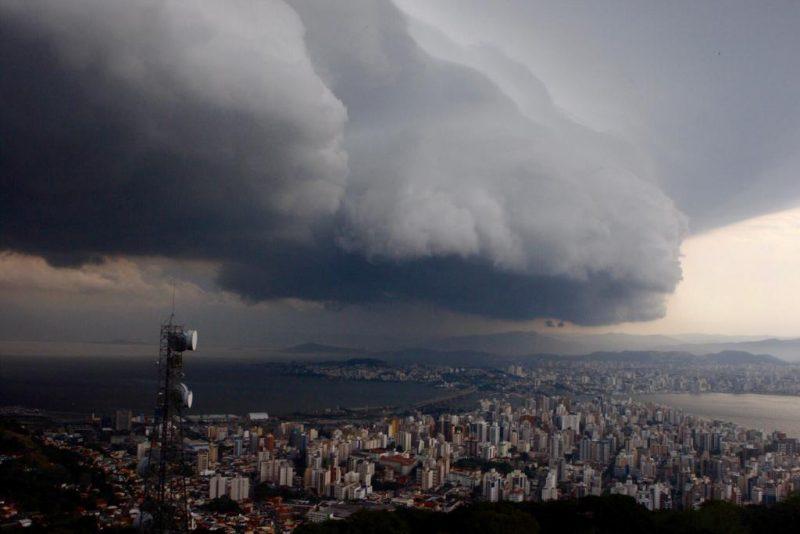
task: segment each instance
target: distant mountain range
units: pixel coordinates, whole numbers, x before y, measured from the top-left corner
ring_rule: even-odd
[[[705,343],[678,345],[672,347],[676,350],[683,350],[695,353],[704,352],[733,351],[744,351],[754,353],[769,354],[779,358],[788,362],[800,362],[800,339],[766,339],[757,341],[749,341],[730,343]]]
[[[309,343],[284,350],[285,354],[302,354],[322,359],[339,359],[353,365],[361,364],[378,365],[384,362],[399,365],[436,363],[442,365],[472,367],[494,367],[517,363],[537,361],[575,361],[586,362],[591,361],[613,363],[667,363],[691,365],[697,364],[786,364],[785,361],[768,354],[754,354],[746,351],[726,350],[714,353],[698,354],[687,351],[630,350],[626,351],[597,351],[581,354],[559,354],[551,352],[543,352],[523,354],[502,354],[485,351],[471,350],[442,350],[427,348],[409,348],[392,351],[372,352],[348,348]]]
[[[640,336],[624,334],[545,334],[530,331],[526,332],[509,332],[493,334],[452,337],[433,341],[423,346],[440,350],[477,350],[501,355],[514,356],[542,353],[568,355],[577,355],[600,351],[637,350],[647,350],[681,344],[683,341],[665,336]]]
[[[294,346],[280,352],[309,357],[374,357],[400,363],[421,362],[427,359],[459,365],[479,365],[488,361],[506,360],[531,355],[590,356],[597,358],[613,353],[634,354],[685,354],[693,357],[715,355],[731,363],[739,355],[750,363],[749,356],[764,361],[769,356],[788,362],[800,362],[800,339],[757,339],[742,337],[693,334],[678,336],[617,334],[575,334],[555,332],[551,334],[529,331],[514,331],[500,333],[451,337],[429,341],[412,348],[377,352],[360,349],[310,343]]]
[[[508,357],[481,351],[467,350],[456,350],[452,351],[421,348],[411,348],[395,351],[389,351],[376,354],[375,357],[380,358],[388,362],[396,364],[433,363],[450,366],[479,367],[495,367],[509,361]]]
[[[723,351],[715,354],[708,354],[702,357],[709,363],[740,364],[756,364],[761,363],[786,365],[787,362],[774,356],[766,354],[754,354],[742,351]]]
[[[761,354],[756,354],[740,351],[724,351],[716,353],[699,355],[687,352],[671,351],[667,352],[657,351],[622,351],[620,352],[600,352],[579,356],[563,356],[564,359],[574,358],[583,361],[627,362],[644,363],[660,363],[707,364],[764,364],[785,365],[788,363],[771,355]]]
[[[683,352],[698,355],[731,351],[771,355],[786,361],[796,362],[800,360],[800,339],[764,339],[756,340],[745,337],[733,337],[700,335],[672,336],[616,334],[546,334],[535,332],[507,332],[494,334],[453,337],[432,341],[424,345],[425,348],[450,351],[471,350],[506,356],[518,356],[541,353],[565,355],[581,355],[599,352],[640,351]]]

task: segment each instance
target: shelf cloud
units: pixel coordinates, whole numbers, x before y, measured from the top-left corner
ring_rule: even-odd
[[[41,256],[54,266],[75,266],[113,256],[141,256],[209,260],[219,265],[217,285],[252,301],[291,298],[341,305],[390,302],[429,303],[446,310],[506,319],[553,317],[584,325],[654,319],[664,313],[664,299],[681,279],[679,251],[688,223],[634,148],[615,136],[580,125],[553,104],[543,82],[528,74],[525,103],[476,63],[449,61],[429,55],[412,36],[406,16],[387,0],[334,3],[238,0],[234,2],[77,0],[69,2],[8,0],[0,4],[0,96],[2,103],[0,178],[0,249]]]

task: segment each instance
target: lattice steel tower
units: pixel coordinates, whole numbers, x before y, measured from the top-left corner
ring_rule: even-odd
[[[140,523],[142,530],[149,532],[183,532],[189,529],[189,512],[187,499],[186,478],[191,472],[191,468],[185,463],[183,437],[183,411],[191,407],[192,393],[183,381],[183,352],[196,350],[197,332],[173,323],[173,316],[169,321],[161,326],[159,358],[158,363],[159,383],[155,413],[151,432],[149,457],[144,471],[145,483]]]

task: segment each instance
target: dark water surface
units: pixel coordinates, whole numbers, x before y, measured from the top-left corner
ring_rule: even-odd
[[[786,432],[789,436],[800,438],[800,397],[776,395],[709,393],[698,394],[680,393],[664,393],[643,395],[636,397],[641,400],[659,403],[681,409],[686,413],[714,419],[732,422],[749,429],[757,429],[771,432],[776,430]]]
[[[282,375],[276,367],[262,362],[221,359],[210,357],[189,357],[185,364],[186,382],[194,392],[194,404],[191,414],[227,413],[238,414],[261,411],[277,415],[322,410],[335,407],[402,406],[439,397],[447,392],[428,385],[413,383],[362,382],[330,380],[326,378]],[[149,413],[154,405],[157,368],[153,358],[137,357],[126,358],[108,357],[0,356],[0,406],[17,405],[56,411],[87,413],[93,412],[108,413],[116,409],[131,409],[138,413]]]

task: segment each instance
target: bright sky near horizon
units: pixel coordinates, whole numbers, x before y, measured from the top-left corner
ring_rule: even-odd
[[[753,218],[686,238],[682,247],[683,278],[674,294],[667,298],[665,317],[654,321],[584,328],[567,325],[566,331],[595,333],[616,332],[635,334],[684,334],[691,333],[791,337],[800,336],[800,213],[800,207]],[[0,263],[0,278],[33,292],[45,290],[54,298],[65,299],[76,288],[80,291],[85,286],[90,288],[89,307],[93,297],[96,305],[109,298],[109,294],[121,287],[117,280],[136,280],[135,293],[154,296],[139,274],[133,275],[137,268],[128,263],[125,269],[134,269],[121,276],[114,273],[119,267],[110,267],[104,276],[97,277],[98,268],[82,269],[66,275],[64,284],[44,283],[54,278],[52,269],[10,256]],[[195,286],[182,287],[184,299],[196,306],[208,305],[215,297],[203,297]],[[491,329],[499,331],[520,327],[500,322]],[[527,326],[546,332],[543,320],[536,320]],[[234,299],[228,305],[238,308]]]
[[[768,335],[794,337],[800,335],[800,207],[750,219],[690,237],[682,244],[683,279],[678,286],[676,292],[667,299],[667,312],[665,318],[645,323],[629,323],[605,328],[601,330],[634,333],[676,334],[694,332],[737,335]]]

